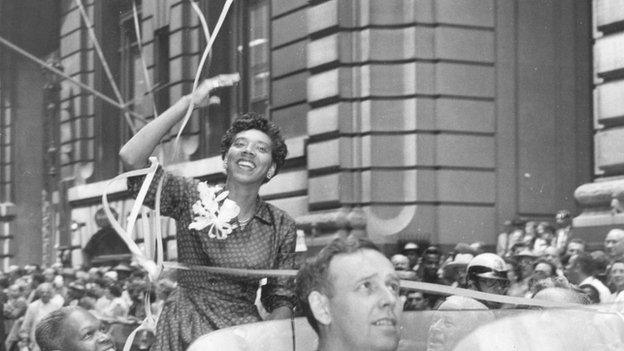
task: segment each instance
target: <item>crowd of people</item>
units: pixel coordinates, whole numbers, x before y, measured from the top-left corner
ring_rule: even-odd
[[[574,236],[571,226],[570,214],[566,211],[560,211],[556,217],[557,223],[526,221],[518,219],[506,223],[508,229],[499,235],[496,253],[485,254],[482,243],[459,243],[448,253],[443,252],[437,245],[431,245],[423,249],[416,242],[407,242],[399,253],[392,255],[390,259],[402,279],[469,288],[475,283],[469,279],[470,267],[477,265],[492,268],[497,265],[501,267],[494,270],[500,271],[500,288],[497,293],[510,296],[532,298],[538,291],[547,287],[557,287],[575,289],[586,295],[592,303],[603,303],[618,302],[624,299],[624,294],[620,294],[624,288],[624,230],[613,229],[607,233],[604,239],[604,249],[589,251],[585,241]],[[435,309],[443,299],[442,296],[414,291],[405,292],[407,299],[405,310],[418,310]]]
[[[157,317],[162,309],[164,302],[177,285],[173,279],[164,278],[153,284],[149,284],[144,271],[134,265],[120,264],[114,267],[94,267],[87,270],[68,268],[58,264],[46,268],[42,268],[36,265],[28,265],[24,267],[11,266],[7,273],[0,273],[0,285],[3,289],[3,321],[0,325],[3,342],[0,349],[9,351],[14,350],[39,350],[35,335],[37,325],[47,315],[64,307],[81,307],[103,323],[115,338],[116,346],[120,346],[123,342],[128,330],[135,326],[144,319],[147,313],[144,296],[150,294],[152,302],[148,308],[150,313]],[[137,341],[136,349],[147,349],[154,335],[141,334]]]

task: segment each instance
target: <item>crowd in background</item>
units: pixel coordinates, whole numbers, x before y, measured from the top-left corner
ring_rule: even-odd
[[[32,264],[24,267],[11,266],[8,272],[0,272],[0,286],[3,290],[2,298],[4,303],[3,319],[0,328],[5,341],[0,347],[6,350],[38,350],[34,337],[35,326],[45,315],[64,306],[79,306],[89,311],[106,325],[120,349],[129,331],[145,318],[147,313],[158,316],[166,299],[176,287],[175,277],[163,278],[155,284],[149,284],[145,272],[136,266],[123,264],[112,267],[97,267],[86,269],[75,269],[56,264],[45,269]],[[516,219],[506,223],[506,229],[498,237],[495,253],[487,254],[505,261],[503,290],[505,295],[532,298],[538,291],[551,287],[570,289],[583,294],[594,304],[624,301],[624,261],[624,230],[614,229],[605,234],[604,250],[588,251],[584,241],[574,236],[570,214],[563,211],[558,213],[554,224]],[[482,242],[458,243],[447,253],[439,246],[423,241],[401,243],[399,253],[392,255],[390,259],[401,279],[468,288],[468,267],[487,250]],[[436,309],[446,300],[446,296],[405,289],[402,293],[406,298],[404,311],[414,311]],[[136,338],[133,349],[148,349],[154,336],[144,332]],[[150,296],[151,305],[145,306],[145,294]]]
[[[555,223],[515,219],[505,223],[505,231],[499,234],[495,250],[496,254],[505,261],[508,286],[505,290],[505,294],[511,296],[531,298],[539,291],[548,287],[557,287],[575,290],[586,295],[592,303],[603,303],[620,302],[624,297],[624,268],[624,230],[613,229],[604,235],[604,250],[589,251],[585,241],[574,236],[570,212],[561,211],[556,214]],[[457,287],[467,287],[466,275],[467,269],[473,258],[485,252],[483,242],[459,243],[447,253],[438,246],[424,242],[406,242],[399,252],[390,258],[402,279],[447,285]],[[407,298],[405,310],[417,310],[436,309],[444,297],[439,295],[413,291],[404,291]]]
[[[87,270],[73,269],[57,264],[45,269],[35,265],[28,265],[24,267],[11,266],[7,273],[0,273],[0,285],[3,289],[2,298],[4,304],[3,321],[0,326],[0,331],[5,341],[0,346],[0,350],[38,350],[34,335],[36,325],[45,315],[64,306],[79,306],[87,310],[103,322],[117,343],[118,349],[125,336],[144,319],[147,313],[158,316],[166,299],[176,286],[174,280],[166,278],[161,279],[155,284],[148,284],[145,272],[135,266],[122,264],[112,267],[95,267]],[[134,349],[148,349],[153,336],[142,332],[136,339]],[[145,294],[150,294],[150,306],[145,306]]]

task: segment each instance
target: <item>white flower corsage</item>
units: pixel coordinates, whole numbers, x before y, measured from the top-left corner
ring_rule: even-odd
[[[200,182],[197,187],[200,199],[192,207],[193,213],[196,215],[193,222],[189,225],[189,229],[201,230],[210,226],[208,233],[209,238],[226,239],[229,234],[236,228],[236,224],[230,222],[239,214],[240,209],[236,202],[227,198],[229,191],[221,191],[223,187],[219,186],[208,186],[206,182]]]

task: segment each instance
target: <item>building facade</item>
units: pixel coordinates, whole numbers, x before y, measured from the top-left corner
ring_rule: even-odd
[[[607,9],[618,1],[410,0],[246,0],[233,3],[204,68],[203,78],[237,72],[242,78],[237,86],[216,90],[209,107],[196,110],[181,137],[181,153],[173,156],[174,129],[156,153],[165,166],[176,173],[215,182],[224,180],[219,153],[220,136],[234,117],[247,111],[263,112],[282,127],[290,150],[285,169],[261,189],[261,195],[296,218],[309,247],[319,247],[337,234],[355,232],[393,250],[397,241],[425,239],[442,245],[479,241],[492,245],[504,221],[518,216],[551,220],[558,209],[588,212],[581,190],[605,178],[614,181],[620,174],[617,137],[604,138],[619,130],[617,65],[599,61],[597,49],[615,50],[619,39],[621,16]],[[6,202],[13,212],[1,219],[17,229],[21,216],[15,209],[37,207],[40,228],[48,228],[48,236],[37,233],[30,252],[16,236],[4,236],[6,262],[41,261],[45,242],[54,242],[71,254],[72,264],[81,264],[81,249],[97,229],[94,216],[105,188],[123,223],[132,205],[123,182],[109,183],[122,170],[116,153],[133,132],[189,91],[206,43],[200,19],[188,0],[151,0],[133,1],[58,1],[57,46],[39,56],[53,53],[65,73],[131,108],[127,113],[66,80],[58,80],[42,93],[38,114],[12,109],[10,115],[38,121],[50,135],[41,141],[46,156],[33,165],[41,174],[39,196],[19,201],[16,192],[22,176],[12,168],[14,193]],[[197,2],[213,30],[226,1],[202,0]],[[168,259],[175,258],[175,223],[163,219]],[[133,236],[140,242],[154,222],[151,212],[144,212]],[[98,51],[102,52],[116,87],[112,87]],[[598,105],[612,110],[598,119]],[[41,172],[54,169],[54,183]],[[596,73],[614,73],[598,83]],[[1,158],[0,164],[12,166],[17,160]],[[3,84],[9,66],[3,64]],[[135,13],[140,24],[137,36]]]

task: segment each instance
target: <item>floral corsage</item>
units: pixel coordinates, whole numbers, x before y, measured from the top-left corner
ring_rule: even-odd
[[[193,222],[189,225],[189,229],[202,230],[210,225],[208,233],[209,238],[226,239],[238,225],[231,223],[234,218],[239,214],[240,209],[236,202],[227,198],[229,191],[222,191],[222,186],[208,186],[206,182],[200,182],[197,187],[200,199],[192,207],[193,213],[196,215]]]

